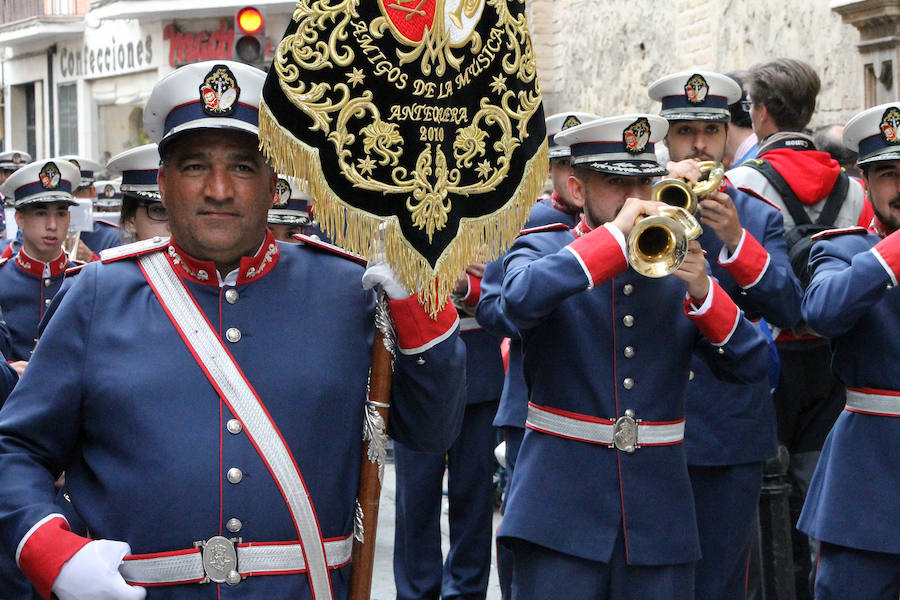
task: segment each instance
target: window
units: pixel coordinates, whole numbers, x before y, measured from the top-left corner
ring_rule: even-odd
[[[78,154],[78,128],[77,83],[60,84],[57,89],[58,115],[58,154]]]

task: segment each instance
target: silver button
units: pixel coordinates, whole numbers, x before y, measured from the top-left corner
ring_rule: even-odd
[[[695,376],[694,372],[695,371],[691,370],[689,372],[689,380],[693,380]]]
[[[49,306],[50,305],[52,300],[48,298],[49,299],[45,299],[45,306]]]
[[[634,323],[634,317],[631,315],[627,315],[623,317],[623,324],[627,327],[632,327]]]
[[[633,379],[631,378],[625,378],[623,381],[623,387],[628,390],[632,389],[634,387],[635,383]]]
[[[235,328],[230,328],[226,330],[226,339],[230,342],[235,343],[241,340],[241,333],[239,329]]]
[[[627,346],[624,350],[624,356],[627,358],[632,358],[635,354],[635,350],[632,346]]]
[[[242,429],[242,423],[237,419],[230,419],[227,423],[226,427],[229,432],[233,434],[237,434],[241,433]]]
[[[231,586],[237,585],[241,581],[241,577],[237,570],[230,570],[226,578],[226,583]]]
[[[717,347],[717,353],[721,355],[725,353],[725,352],[724,348],[719,347],[718,349]]]
[[[242,471],[238,468],[230,468],[227,472],[227,478],[230,483],[235,484],[239,483],[242,479],[243,475]]]
[[[242,527],[242,523],[239,519],[235,518],[230,518],[226,523],[226,527],[230,533],[235,533],[240,531]]]
[[[235,304],[239,298],[239,294],[236,289],[230,288],[225,293],[225,297],[226,301],[230,304]]]
[[[418,365],[424,365],[425,363],[425,359],[421,356],[417,358],[416,363]]]
[[[622,290],[624,295],[629,296],[633,293],[635,287],[631,284],[627,284],[623,286],[623,290]]]
[[[48,278],[44,279],[44,285],[46,286],[50,286],[52,283],[52,279]]]

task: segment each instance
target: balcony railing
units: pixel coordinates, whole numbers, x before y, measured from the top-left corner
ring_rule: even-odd
[[[81,0],[38,0],[0,0],[0,25],[7,24],[26,19],[36,17],[65,16],[77,15],[81,4],[86,5],[81,10],[86,10],[87,1]]]

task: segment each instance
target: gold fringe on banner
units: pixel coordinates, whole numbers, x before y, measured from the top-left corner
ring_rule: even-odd
[[[443,252],[434,268],[403,236],[396,217],[383,217],[369,213],[346,203],[332,191],[322,171],[318,149],[304,143],[280,125],[263,100],[259,107],[259,130],[260,148],[277,172],[308,181],[315,217],[335,244],[346,250],[367,257],[371,255],[375,238],[382,221],[388,225],[383,233],[386,259],[403,285],[410,290],[417,290],[419,300],[434,318],[452,291],[456,281],[470,263],[492,260],[500,256],[512,243],[520,231],[545,184],[549,168],[548,147],[545,140],[536,154],[529,159],[515,194],[505,205],[493,213],[476,218],[461,218],[457,235]]]

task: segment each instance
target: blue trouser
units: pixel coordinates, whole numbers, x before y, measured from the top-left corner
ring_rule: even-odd
[[[507,478],[504,496],[504,506],[501,510],[505,507],[505,500],[508,496],[517,457],[524,435],[524,428],[507,426],[502,428],[506,446],[506,468]],[[497,544],[496,555],[498,578],[502,599],[507,600],[511,599],[512,563],[512,555],[508,548],[501,544]]]
[[[746,580],[749,555],[755,531],[756,515],[762,481],[762,464],[757,462],[739,465],[721,466],[688,466],[694,496],[702,557],[696,564],[695,579],[696,600],[743,600],[746,596]]]
[[[513,554],[513,576],[511,600],[548,600],[552,599],[585,600],[694,600],[694,562],[673,565],[651,566],[627,565],[625,558],[624,536],[620,532],[609,564],[593,561],[558,552],[517,538],[505,538],[503,542]]]
[[[467,405],[461,433],[446,454],[415,452],[396,442],[394,449],[397,485],[394,560],[394,575],[398,600],[418,600],[443,598],[484,599],[489,579],[493,507],[492,480],[494,465],[495,432],[491,424],[497,408],[497,401]],[[443,476],[446,465],[448,472],[450,550],[442,568],[440,520]]]
[[[815,585],[815,600],[897,600],[900,595],[900,555],[861,550],[832,544],[822,541],[820,545],[820,550]]]

